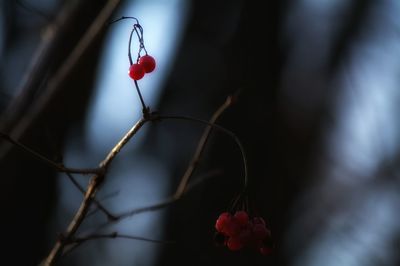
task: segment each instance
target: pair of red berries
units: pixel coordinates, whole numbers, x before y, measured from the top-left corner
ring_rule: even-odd
[[[249,247],[258,250],[263,255],[269,255],[272,251],[271,231],[267,228],[264,219],[260,217],[256,217],[250,218],[246,211],[241,210],[236,212],[233,216],[230,212],[225,212],[220,215],[216,222],[215,227],[217,231],[216,241],[227,246],[229,250],[236,251],[245,247]]]
[[[149,73],[153,71],[154,70],[156,66],[155,59],[151,56],[147,54],[141,57],[140,56],[138,63],[132,64],[129,69],[129,76],[134,80],[140,80],[146,74],[144,73]]]

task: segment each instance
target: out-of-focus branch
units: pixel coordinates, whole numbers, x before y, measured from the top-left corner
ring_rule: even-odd
[[[143,237],[130,235],[126,234],[122,234],[117,232],[111,232],[113,233],[93,234],[82,237],[78,237],[74,238],[70,244],[65,250],[63,253],[63,257],[69,254],[78,247],[82,244],[86,242],[91,240],[106,239],[126,239],[133,240],[150,242],[158,244],[172,244],[176,243],[174,241],[170,241],[151,239]]]
[[[156,114],[147,114],[142,117],[121,139],[114,147],[100,164],[99,167],[103,171],[92,176],[82,202],[78,210],[69,225],[65,233],[61,235],[46,258],[41,265],[47,266],[54,265],[59,257],[62,255],[66,246],[72,243],[77,243],[75,234],[87,215],[91,205],[95,200],[96,193],[103,182],[108,168],[120,151],[129,141],[143,126],[146,122],[159,120],[163,117]],[[118,221],[132,215],[142,212],[154,211],[167,206],[181,199],[188,186],[187,185],[197,166],[213,127],[223,128],[214,124],[221,115],[233,102],[230,96],[224,103],[214,114],[209,122],[204,122],[207,126],[200,140],[196,150],[190,163],[182,178],[174,195],[160,203],[137,209],[118,215],[112,215],[108,223]],[[73,177],[69,175],[75,185],[82,190],[83,190],[75,181]],[[81,242],[86,241],[84,237]],[[196,119],[187,119],[192,121]]]
[[[10,105],[5,113],[1,118],[0,125],[2,131],[7,133],[12,136],[18,141],[40,114],[42,114],[54,97],[66,79],[68,74],[72,71],[84,53],[101,33],[113,12],[119,4],[120,0],[109,0],[96,18],[68,56],[52,76],[49,80],[43,92],[30,104],[31,99],[35,94],[37,89],[41,86],[47,75],[49,61],[58,53],[57,46],[61,42],[62,34],[75,18],[73,15],[75,10],[79,9],[81,5],[85,5],[85,1],[76,1],[76,4],[67,5],[64,11],[58,16],[58,20],[51,26],[48,27],[44,41],[36,53],[32,65],[23,85],[19,90],[23,93]],[[0,159],[10,150],[11,145],[2,145],[0,148]],[[30,111],[25,111],[28,105]]]
[[[70,168],[66,167],[62,164],[53,161],[44,156],[23,144],[18,141],[17,141],[8,135],[2,132],[0,132],[0,138],[1,138],[7,141],[33,156],[35,158],[45,163],[54,168],[60,172],[70,173],[70,174],[74,173],[85,174],[98,174],[102,172],[102,168]]]
[[[226,100],[217,110],[209,121],[204,121],[207,126],[202,135],[200,139],[195,152],[185,172],[180,180],[178,187],[174,194],[160,202],[150,205],[128,211],[115,215],[116,221],[127,218],[140,213],[154,211],[164,208],[172,204],[181,199],[184,193],[188,191],[188,187],[189,181],[197,167],[201,157],[206,145],[212,129],[214,128],[223,129],[230,132],[224,128],[215,124],[218,119],[224,112],[228,108],[234,103],[234,96],[229,96]],[[210,173],[191,186],[190,185],[190,190],[191,189],[210,177],[220,173],[220,171],[215,171],[212,173]],[[156,114],[152,115],[152,120],[161,120],[165,117],[167,119],[171,118],[168,116],[164,116]],[[176,116],[180,119],[183,118],[180,116]],[[193,121],[193,119],[186,119],[190,121]],[[199,121],[204,122],[203,119]]]
[[[109,221],[110,220],[115,220],[116,218],[113,214],[104,207],[98,200],[94,198],[93,201],[97,208],[105,214]],[[71,182],[83,195],[85,194],[85,190],[78,182],[73,176],[71,173],[66,173],[66,174]]]

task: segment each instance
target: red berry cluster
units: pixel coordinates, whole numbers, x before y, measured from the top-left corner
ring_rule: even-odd
[[[256,217],[250,218],[246,211],[240,210],[242,211],[236,211],[234,215],[228,212],[225,212],[220,215],[216,222],[215,227],[217,231],[216,241],[227,246],[229,250],[236,251],[248,247],[258,250],[262,255],[268,255],[272,252],[271,237],[271,233],[269,229],[267,229],[264,219],[260,217]]]
[[[134,80],[140,80],[146,74],[144,73],[149,73],[153,71],[155,69],[156,65],[155,59],[151,56],[146,54],[146,55],[140,57],[138,63],[132,64],[129,69],[129,76]]]

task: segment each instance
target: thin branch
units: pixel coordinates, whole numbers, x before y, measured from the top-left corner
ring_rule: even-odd
[[[110,25],[119,21],[126,19],[134,19],[136,22],[136,24],[139,24],[139,22],[137,18],[135,17],[127,16],[123,16],[110,22],[108,25]]]
[[[226,100],[217,110],[213,115],[210,121],[199,120],[191,118],[185,120],[200,122],[208,125],[204,131],[200,139],[195,152],[190,162],[188,167],[182,177],[176,191],[173,195],[162,201],[158,203],[128,211],[116,216],[118,220],[135,215],[140,213],[154,211],[158,210],[167,206],[177,201],[182,198],[183,194],[188,191],[187,186],[190,179],[197,167],[201,156],[203,152],[208,139],[212,128],[216,128],[224,131],[228,134],[234,137],[237,141],[242,152],[244,155],[244,150],[240,142],[236,136],[230,131],[218,125],[214,124],[227,108],[231,106],[234,102],[234,98],[230,95]],[[184,119],[180,116],[164,116],[156,114],[153,114],[152,120],[165,119]],[[247,167],[244,172],[247,173]],[[194,185],[189,188],[195,187]],[[246,168],[246,160],[245,162],[245,166]]]
[[[117,7],[121,0],[108,0],[104,5],[104,7],[83,35],[69,55],[64,61],[63,63],[50,78],[44,91],[31,105],[31,107],[28,111],[24,113],[23,119],[18,120],[18,123],[15,124],[9,134],[13,136],[17,139],[20,139],[21,137],[38,117],[45,111],[45,109],[54,98],[60,87],[82,57],[82,56],[94,42],[103,30],[105,25]],[[10,146],[0,147],[0,158],[4,156],[9,150]],[[43,54],[46,54],[44,50],[49,47],[43,46],[38,57],[42,58]],[[41,71],[47,67],[46,62],[40,62]],[[10,104],[9,113],[16,112]],[[86,1],[76,1],[77,5]],[[64,23],[64,14],[60,20]],[[49,30],[51,34],[54,34],[54,28],[53,31]],[[19,111],[17,115],[22,115]],[[35,75],[31,75],[30,76],[35,77]],[[35,80],[38,84],[40,82]]]
[[[48,22],[52,20],[52,17],[46,13],[33,6],[29,3],[29,4],[24,1],[18,0],[16,2],[17,6],[18,5],[22,8],[29,12],[30,12],[42,18]]]
[[[56,169],[60,172],[70,173],[70,174],[74,173],[85,174],[97,174],[102,172],[102,168],[72,168],[66,167],[63,165],[59,163],[53,161],[47,158],[39,153],[28,147],[18,141],[17,141],[8,135],[2,132],[0,132],[0,138],[1,138],[9,142],[23,150],[31,155],[35,158],[43,162]]]
[[[146,122],[150,121],[149,119],[145,118],[141,118],[121,139],[113,148],[109,153],[105,159],[100,163],[100,168],[107,170],[109,166],[115,158],[116,156],[126,144],[140,129]]]
[[[138,85],[137,80],[134,80],[135,87],[139,96],[142,107],[142,111],[145,116],[149,114],[149,109],[146,105],[144,101],[144,99],[141,93],[140,89]]]
[[[204,131],[200,139],[195,152],[191,160],[189,165],[181,179],[177,189],[174,195],[175,198],[180,198],[184,192],[189,181],[198,164],[208,140],[212,129],[212,126],[209,125]],[[228,96],[226,100],[217,110],[212,117],[208,123],[214,124],[226,109],[230,107],[233,102],[232,97]]]
[[[69,225],[64,235],[60,237],[43,263],[46,266],[54,265],[59,256],[63,253],[65,246],[74,240],[74,236],[80,226],[84,220],[87,214],[91,204],[94,200],[97,191],[103,182],[108,168],[117,155],[125,145],[142,127],[147,121],[154,121],[162,119],[182,119],[199,122],[208,125],[201,138],[195,153],[187,169],[181,179],[181,181],[174,195],[160,203],[137,209],[124,214],[118,215],[114,221],[118,221],[126,217],[142,212],[146,212],[160,209],[179,200],[187,189],[187,185],[189,180],[197,166],[202,153],[212,128],[216,128],[225,132],[232,136],[238,143],[245,159],[244,151],[237,137],[230,131],[214,123],[227,107],[232,104],[232,98],[228,97],[226,101],[214,114],[210,122],[181,116],[161,116],[149,113],[144,115],[122,138],[109,153],[105,159],[101,162],[99,166],[104,172],[92,176],[82,202],[78,210]]]
[[[243,146],[239,138],[231,131],[219,125],[212,123],[208,122],[208,121],[191,117],[187,116],[175,116],[157,115],[156,119],[163,120],[171,119],[176,120],[180,120],[196,122],[200,123],[205,124],[212,127],[213,128],[223,132],[231,137],[235,142],[238,146],[243,160],[244,178],[244,190],[246,190],[248,186],[248,176],[247,161],[247,157]]]
[[[93,201],[93,202],[97,207],[100,210],[105,214],[108,220],[116,220],[117,218],[106,209],[98,200],[94,198]],[[85,190],[70,173],[66,173],[69,179],[73,184],[83,195],[85,194]]]
[[[201,184],[205,182],[210,179],[214,178],[214,177],[222,175],[224,171],[221,169],[215,169],[205,174],[200,176],[193,180],[188,183],[183,193],[185,194],[192,190]]]
[[[120,151],[125,145],[139,130],[149,119],[142,118],[132,127],[114,147],[109,153],[105,159],[100,163],[100,168],[104,169],[104,173],[94,175],[89,182],[89,184],[83,200],[78,210],[69,225],[64,235],[60,238],[59,238],[47,257],[44,262],[43,265],[47,266],[54,265],[59,256],[61,255],[66,244],[69,243],[84,220],[98,189],[104,181],[105,174],[109,166]]]
[[[93,234],[83,237],[78,237],[74,238],[71,240],[72,242],[68,248],[68,249],[63,252],[63,256],[65,256],[69,254],[78,247],[82,244],[86,242],[91,240],[104,239],[116,239],[116,238],[133,240],[144,241],[159,244],[175,244],[175,241],[170,241],[151,239],[143,237],[124,234],[122,234],[115,232],[111,232],[113,233],[105,234]]]
[[[144,241],[162,244],[172,244],[176,243],[173,241],[169,241],[152,239],[147,238],[138,236],[134,236],[125,234],[122,234],[115,232],[108,234],[95,234],[84,237],[76,238],[73,239],[73,243],[74,242],[78,243],[96,239],[105,238],[109,238],[113,239],[114,238],[118,238],[136,240]]]
[[[213,177],[220,175],[223,172],[220,170],[216,170],[208,173],[197,178],[196,177],[196,181],[189,183],[188,184],[185,189],[179,197],[178,198],[175,194],[167,198],[160,202],[131,210],[125,212],[115,216],[118,218],[114,221],[118,221],[138,214],[146,212],[156,211],[166,207],[175,203],[181,199],[184,195],[192,190],[201,184],[205,181]],[[104,228],[104,224],[103,226],[100,226],[100,228]]]
[[[133,33],[135,30],[135,28],[132,28],[129,38],[128,45],[128,57],[130,64],[131,67],[133,65],[133,61],[131,53],[131,45]]]
[[[103,202],[108,199],[116,196],[119,194],[119,191],[115,191],[113,192],[108,194],[100,198],[96,198],[98,202]],[[93,209],[93,210],[87,213],[86,218],[87,218],[95,214],[99,209],[97,208],[98,209]],[[114,215],[112,216],[115,218],[107,218],[110,220],[117,220],[118,218]]]

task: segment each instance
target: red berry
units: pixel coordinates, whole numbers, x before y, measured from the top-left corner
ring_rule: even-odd
[[[227,246],[230,250],[235,251],[239,250],[243,247],[243,243],[241,242],[239,238],[235,237],[230,237],[227,242]]]
[[[272,248],[264,246],[263,246],[259,248],[260,253],[263,255],[270,255],[272,252]]]
[[[151,56],[149,55],[145,55],[139,58],[139,64],[143,66],[145,73],[149,73],[153,71],[155,69],[156,65],[155,59]]]
[[[237,211],[234,216],[240,226],[246,226],[249,221],[249,218],[247,212],[243,211]]]
[[[270,235],[270,231],[264,226],[266,225],[260,224],[254,224],[253,229],[253,234],[255,239],[262,240],[268,236]]]
[[[219,219],[226,219],[226,220],[230,218],[231,218],[231,214],[228,212],[223,212],[223,214],[222,212],[218,218]]]
[[[132,64],[129,69],[129,76],[134,80],[139,80],[144,77],[145,71],[142,65],[136,64]]]
[[[215,227],[217,231],[222,233],[223,232],[226,225],[231,218],[231,214],[227,212],[223,212],[219,217],[216,222]]]

